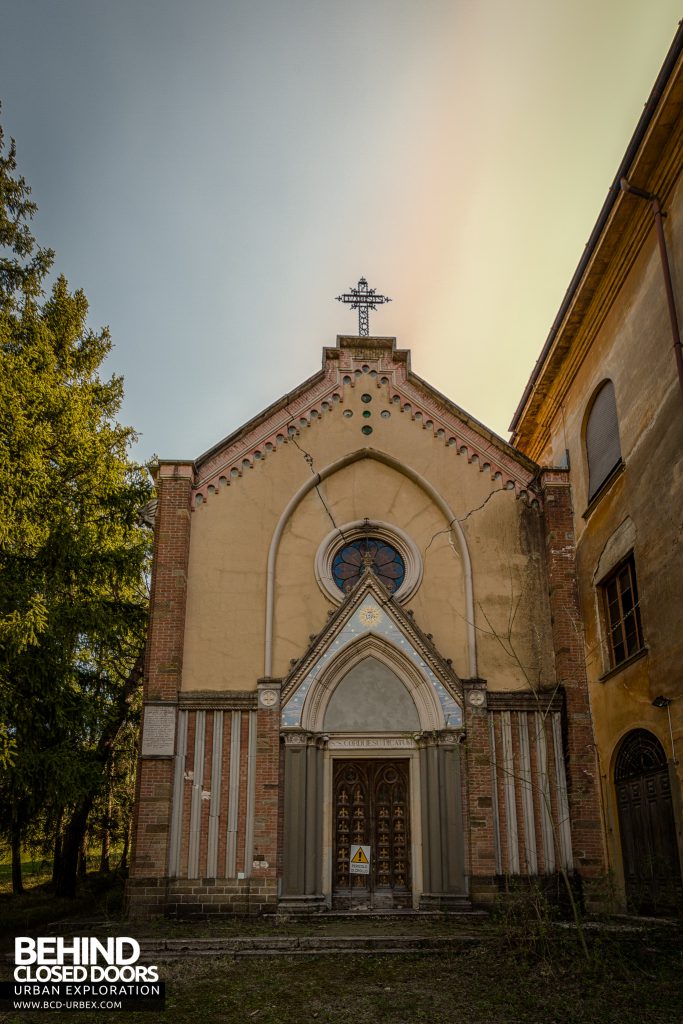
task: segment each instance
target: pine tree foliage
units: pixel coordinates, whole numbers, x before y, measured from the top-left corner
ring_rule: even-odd
[[[44,290],[53,259],[51,251],[37,248],[28,225],[35,210],[28,187],[17,173],[14,141],[6,152],[0,135],[0,581],[0,831],[16,850],[40,821],[65,824],[60,861],[73,860],[72,844],[80,842],[92,806],[115,759],[118,736],[135,717],[141,679],[147,599],[146,578],[150,547],[149,531],[140,525],[140,509],[150,498],[149,474],[127,456],[135,432],[117,422],[124,386],[120,377],[102,378],[99,372],[112,344],[107,330],[93,331],[87,323],[88,303],[82,291],[71,291],[65,279],[59,276],[46,297]],[[75,884],[75,861],[57,884],[69,896]]]

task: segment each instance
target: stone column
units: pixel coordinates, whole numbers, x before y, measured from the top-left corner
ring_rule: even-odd
[[[465,896],[464,847],[464,822],[462,810],[462,786],[460,756],[461,750],[457,735],[451,732],[443,734],[442,742],[438,749],[440,773],[441,816],[444,823],[443,834],[444,843],[442,847],[442,881],[445,893]]]
[[[305,895],[317,902],[322,902],[322,819],[323,797],[323,754],[322,741],[316,736],[309,741],[306,751],[306,834],[305,857]]]
[[[464,826],[462,810],[459,733],[447,730],[437,734],[424,734],[419,741],[423,863],[423,893],[421,899],[421,908],[450,909],[466,901],[464,865]]]
[[[283,883],[281,907],[291,912],[306,912],[322,909],[322,847],[323,759],[322,738],[300,729],[292,729],[285,732],[283,869]]]

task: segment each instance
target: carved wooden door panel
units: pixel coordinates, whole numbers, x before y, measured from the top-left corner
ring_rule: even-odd
[[[335,905],[382,908],[411,906],[410,878],[410,823],[408,789],[409,780],[408,761],[339,760],[334,762],[334,811],[333,892]],[[370,873],[366,875],[350,873],[350,851],[353,844],[370,846]]]
[[[615,776],[627,901],[630,909],[640,913],[670,913],[681,909],[683,898],[669,774],[665,754],[656,737],[643,730],[635,730],[626,740],[618,758]]]

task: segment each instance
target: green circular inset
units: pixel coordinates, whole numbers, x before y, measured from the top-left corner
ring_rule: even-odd
[[[362,414],[363,418],[367,418],[371,417],[372,413],[368,410],[364,410]]]
[[[361,396],[361,401],[367,404],[368,403],[372,401],[372,396],[366,393]]]
[[[372,427],[368,425],[364,425],[361,429],[363,434],[368,435],[372,433],[373,429]]]

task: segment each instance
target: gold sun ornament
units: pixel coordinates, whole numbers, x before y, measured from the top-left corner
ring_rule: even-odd
[[[378,625],[382,618],[382,614],[379,608],[373,604],[368,604],[361,609],[359,613],[360,622],[365,626],[370,627]]]

